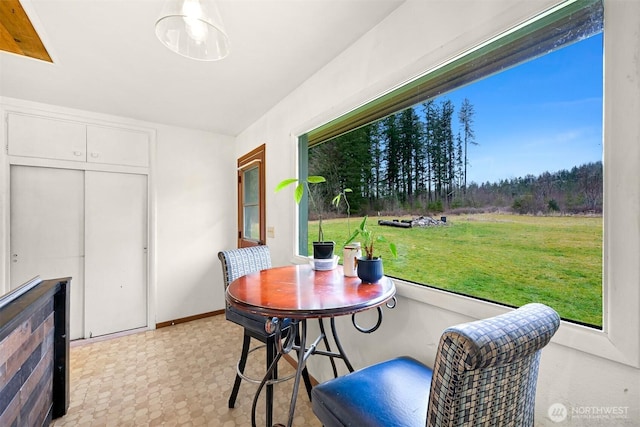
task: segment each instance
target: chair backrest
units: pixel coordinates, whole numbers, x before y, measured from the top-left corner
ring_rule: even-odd
[[[228,285],[236,279],[247,274],[257,272],[271,267],[271,261],[270,252],[268,246],[263,245],[223,251],[218,252],[218,257],[222,264],[223,283],[225,290]]]
[[[436,357],[427,413],[427,426],[457,426],[468,425],[479,426],[492,425],[525,427],[533,425],[536,386],[541,349],[546,345],[559,327],[560,319],[557,313],[547,305],[532,303],[505,314],[448,328],[441,337]]]

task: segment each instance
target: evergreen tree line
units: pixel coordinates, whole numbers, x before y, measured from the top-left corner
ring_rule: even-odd
[[[445,99],[438,102],[431,100],[340,136],[309,149],[309,175],[324,175],[328,184],[312,189],[324,213],[331,211],[331,199],[345,188],[353,189],[348,195],[351,215],[362,215],[378,212],[393,213],[436,213],[458,208],[508,207],[519,213],[602,211],[602,162],[576,167],[571,170],[506,180],[495,183],[467,183],[467,169],[470,163],[468,152],[469,146],[476,145],[474,129],[474,107],[468,99],[464,99],[457,113],[452,101]],[[346,213],[344,204],[338,214]]]

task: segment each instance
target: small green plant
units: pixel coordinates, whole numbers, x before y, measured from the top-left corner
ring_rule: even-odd
[[[351,235],[350,222],[350,205],[348,201],[347,194],[352,192],[352,189],[348,188],[345,188],[341,191],[333,198],[331,203],[338,209],[340,204],[341,200],[344,200],[346,206],[347,220],[347,227],[348,235]]]
[[[310,184],[317,184],[326,182],[326,179],[322,176],[308,176],[306,180],[294,178],[289,178],[282,181],[277,185],[274,191],[277,192],[292,184],[297,183],[294,193],[294,200],[299,205],[306,189],[309,196],[310,205],[318,214],[319,221],[318,222],[318,242],[324,242],[324,235],[322,225],[322,215],[317,206],[310,188]]]
[[[346,245],[354,241],[356,237],[361,236],[363,241],[362,244],[363,244],[362,248],[365,254],[365,259],[371,260],[377,258],[374,254],[375,247],[375,243],[389,243],[389,248],[394,258],[397,258],[397,248],[395,244],[387,241],[387,239],[381,235],[374,236],[373,230],[367,227],[367,222],[368,216],[365,216],[359,225],[344,244]]]

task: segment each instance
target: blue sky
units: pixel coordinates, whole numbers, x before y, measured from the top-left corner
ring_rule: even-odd
[[[469,147],[468,182],[490,182],[532,174],[537,175],[546,171],[552,172],[591,162],[602,160],[602,81],[603,75],[602,52],[602,33],[589,38],[447,94],[437,99],[449,98],[456,106],[456,120],[453,131],[457,131],[457,112],[464,98],[468,97],[475,109],[474,124],[475,138],[478,145]]]

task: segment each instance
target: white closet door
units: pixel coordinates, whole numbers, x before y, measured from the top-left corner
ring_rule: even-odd
[[[83,338],[84,288],[83,284],[84,246],[84,171],[20,166],[10,166],[10,283],[11,289],[38,275],[45,279],[72,277],[70,303],[70,339]]]
[[[147,177],[142,175],[87,171],[85,177],[85,325],[85,337],[91,337],[147,326]]]

